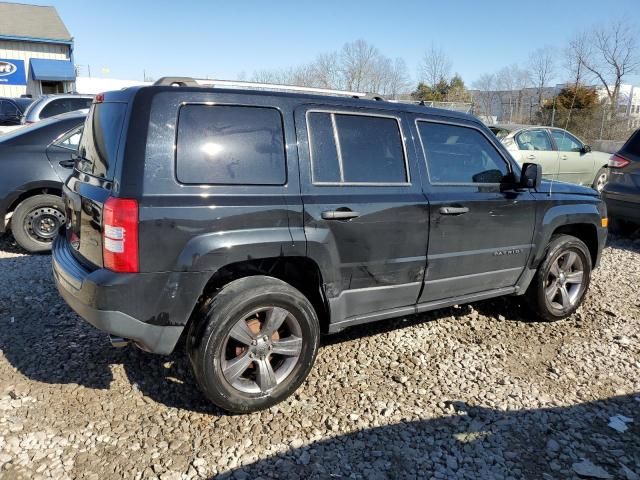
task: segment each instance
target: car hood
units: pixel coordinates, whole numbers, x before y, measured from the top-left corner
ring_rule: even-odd
[[[560,181],[553,181],[543,180],[538,191],[543,193],[551,191],[553,193],[560,194],[583,195],[597,197],[598,193],[593,188]]]

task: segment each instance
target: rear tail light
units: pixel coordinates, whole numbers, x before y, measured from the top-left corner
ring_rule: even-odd
[[[630,164],[629,160],[619,155],[615,154],[610,157],[608,164],[609,168],[621,168],[625,167]]]
[[[137,200],[109,197],[103,206],[103,257],[104,267],[116,272],[138,272],[139,267],[138,258],[138,205]]]

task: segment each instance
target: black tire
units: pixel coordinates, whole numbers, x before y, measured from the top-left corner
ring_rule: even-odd
[[[603,167],[598,170],[593,182],[592,187],[594,189],[600,193],[604,187],[608,180],[609,176],[609,171],[607,167]]]
[[[268,408],[290,396],[305,380],[315,360],[319,343],[320,331],[317,315],[309,300],[300,292],[288,284],[278,279],[265,276],[252,276],[233,281],[220,290],[205,308],[203,314],[191,326],[187,341],[187,350],[196,380],[206,397],[216,405],[230,412],[245,413]],[[281,356],[275,353],[277,342],[273,336],[288,328],[290,322],[296,329],[297,335],[289,334],[289,338],[301,339],[298,356]],[[262,318],[260,309],[266,309],[264,320],[258,327],[261,333],[254,332],[260,344],[253,346],[248,342],[243,344],[230,335],[242,321],[244,327]],[[270,363],[274,380],[278,372],[285,371],[286,375],[274,386],[263,391],[260,380],[263,362]],[[268,330],[266,316],[272,311],[286,310],[287,315],[280,330],[269,336],[262,334]],[[228,367],[231,363],[248,355],[255,358],[232,383],[225,374],[229,369],[223,369],[223,365]],[[269,351],[264,351],[265,342],[269,343]],[[250,391],[257,386],[260,391]]]
[[[11,219],[11,230],[14,238],[21,247],[30,252],[45,252],[51,250],[51,245],[59,227],[65,223],[64,204],[59,196],[47,194],[40,194],[23,200],[16,208]]]
[[[527,300],[538,320],[549,321],[557,321],[568,317],[573,314],[582,302],[588,289],[592,269],[591,256],[587,246],[578,238],[568,235],[554,235],[548,245],[546,255],[527,291]],[[566,278],[577,272],[560,270],[563,275],[562,280],[554,275],[552,270],[559,260],[564,262],[570,252],[574,253],[578,258],[583,273],[582,280],[577,289],[574,288],[575,283],[569,283]],[[550,300],[547,293],[552,294],[555,285],[557,292],[556,301]],[[562,285],[567,293],[567,297],[562,292]],[[569,301],[564,303],[568,296]]]

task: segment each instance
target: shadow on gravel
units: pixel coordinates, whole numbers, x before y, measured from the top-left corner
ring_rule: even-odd
[[[32,380],[50,384],[75,384],[95,389],[108,389],[113,381],[112,365],[122,365],[132,387],[158,403],[171,407],[218,415],[226,414],[205,399],[199,390],[191,373],[189,362],[183,351],[176,351],[172,356],[162,356],[145,353],[132,346],[119,350],[110,346],[107,334],[95,329],[75,314],[59,296],[53,283],[48,265],[38,264],[39,272],[46,271],[46,278],[33,278],[44,275],[33,274],[34,258],[27,256],[0,258],[0,276],[11,270],[10,278],[14,281],[27,283],[29,287],[20,289],[21,294],[14,293],[13,289],[0,291],[0,350],[13,367]],[[354,339],[361,338],[447,317],[465,315],[471,311],[471,306],[466,305],[354,327],[338,334],[323,337],[322,344],[326,346]],[[498,299],[474,304],[480,313],[490,316],[506,315],[510,318],[518,318],[517,313],[507,314],[512,302]],[[39,256],[46,263],[47,257]]]
[[[0,234],[0,251],[3,251],[7,253],[16,254],[23,254],[27,255],[29,253],[17,244],[13,238],[9,233]]]
[[[480,407],[468,406],[461,402],[449,402],[452,416],[420,421],[413,421],[362,430],[309,444],[213,477],[219,479],[258,479],[262,478],[303,479],[347,478],[394,479],[451,478],[487,479],[504,478],[578,478],[572,465],[586,459],[612,476],[598,478],[638,479],[633,473],[640,475],[640,424],[638,417],[640,406],[639,393],[566,407],[511,411],[501,411]],[[622,433],[606,426],[613,415],[635,416],[635,422],[628,424],[628,430]]]
[[[626,235],[610,233],[608,237],[607,244],[608,247],[630,251],[635,252],[640,252],[640,228],[635,233],[627,234]]]
[[[21,289],[22,294],[18,295],[11,289],[0,289],[0,350],[15,369],[32,380],[52,384],[76,384],[95,389],[108,389],[113,380],[112,365],[122,365],[133,387],[152,399],[167,406],[218,415],[224,414],[203,398],[191,374],[189,362],[182,351],[167,357],[145,353],[131,346],[120,350],[110,347],[107,335],[86,323],[66,306],[55,289],[47,266],[47,278],[34,278],[32,256],[0,257],[0,275],[5,275],[5,267],[13,272],[10,276],[12,282],[24,282],[30,286]],[[451,316],[468,315],[473,307],[482,315],[497,318],[501,315],[513,321],[527,321],[518,305],[520,299],[503,298],[443,309],[414,316],[398,318],[352,328],[338,334],[324,337],[321,343],[328,345],[387,332]],[[0,237],[0,249],[8,253],[13,251],[7,235]],[[628,240],[614,239],[612,246],[618,249],[620,243],[627,246]],[[24,253],[16,245],[14,253]],[[46,257],[38,256],[44,261]]]

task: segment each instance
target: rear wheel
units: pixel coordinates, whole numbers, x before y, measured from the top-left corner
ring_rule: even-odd
[[[548,247],[546,256],[539,268],[527,292],[530,305],[542,320],[549,321],[556,321],[570,316],[581,304],[589,285],[592,266],[590,253],[586,245],[578,238],[567,235],[558,235],[553,237]]]
[[[609,176],[609,172],[607,168],[603,166],[597,173],[592,186],[596,191],[601,192],[608,181]]]
[[[11,228],[14,239],[21,247],[30,252],[36,252],[49,251],[53,240],[57,234],[59,227],[65,223],[64,205],[61,198],[55,195],[43,194],[27,198],[17,206],[11,220]]]
[[[205,394],[211,401],[225,410],[241,413],[268,408],[292,394],[306,378],[314,362],[319,342],[319,326],[316,314],[308,299],[300,292],[286,283],[272,277],[254,276],[234,281],[223,288],[213,299],[203,317],[191,326],[187,343],[187,350],[197,382]]]

